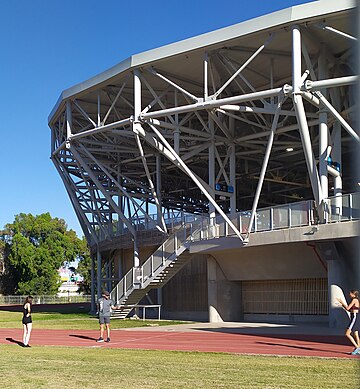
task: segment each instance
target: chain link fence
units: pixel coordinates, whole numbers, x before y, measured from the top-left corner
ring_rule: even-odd
[[[56,296],[42,295],[40,296],[33,296],[33,304],[55,304],[78,303],[91,303],[91,295],[79,295],[61,296],[63,297]],[[11,296],[0,296],[0,305],[19,305],[23,304],[27,296],[26,295],[22,296],[22,295],[17,296],[13,295]]]

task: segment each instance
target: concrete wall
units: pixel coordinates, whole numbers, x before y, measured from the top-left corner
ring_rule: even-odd
[[[313,247],[302,242],[300,243],[292,243],[264,246],[246,247],[239,249],[216,251],[212,255],[217,261],[227,279],[231,281],[252,280],[283,279],[316,278],[322,278],[327,276],[326,266],[318,256]]]

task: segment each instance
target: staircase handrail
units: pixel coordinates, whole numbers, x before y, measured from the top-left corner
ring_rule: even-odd
[[[140,289],[144,288],[144,284],[160,267],[164,267],[166,261],[168,261],[171,256],[177,255],[177,252],[182,245],[184,249],[186,249],[191,240],[193,235],[197,233],[203,229],[208,227],[208,223],[204,223],[204,221],[208,221],[209,217],[199,216],[192,222],[184,222],[181,224],[181,228],[175,230],[158,248],[140,267],[132,267],[111,291],[111,297],[116,303],[130,292],[136,288]],[[158,265],[154,260],[158,257]],[[148,273],[143,270],[149,268]]]

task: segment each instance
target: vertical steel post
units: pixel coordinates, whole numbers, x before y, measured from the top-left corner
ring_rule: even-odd
[[[237,210],[236,207],[236,165],[235,144],[233,143],[229,146],[230,156],[230,185],[232,185],[233,189],[233,193],[231,193],[230,202],[230,214],[233,218],[235,215]],[[232,116],[229,119],[229,129],[232,137],[236,136],[235,135],[235,120]]]
[[[91,256],[91,286],[90,284],[91,290],[91,312],[95,312],[96,311],[95,296],[95,256],[93,253]]]
[[[72,134],[71,130],[72,128],[72,114],[71,107],[71,103],[68,99],[68,101],[66,101],[66,125],[67,139],[68,141]]]
[[[102,293],[101,288],[101,271],[102,269],[101,253],[98,245],[97,248],[97,252],[96,250],[97,260],[97,297],[100,298]]]
[[[342,162],[341,131],[341,126],[340,122],[336,120],[333,124],[333,130],[331,135],[332,137],[332,145],[333,143],[332,152],[332,161],[339,163],[340,167],[340,174],[342,170]],[[339,88],[332,88],[331,93],[331,99],[334,107],[339,113],[341,110],[341,101],[340,92]],[[334,196],[342,196],[342,181],[341,174],[334,177]]]
[[[158,199],[160,205],[162,204],[161,189],[161,156],[158,152],[156,155],[156,191]],[[159,206],[161,207],[157,207],[157,223],[160,225],[162,218],[162,212],[161,208],[163,207]]]
[[[208,181],[210,189],[209,193],[214,200],[215,200],[215,146],[214,139],[212,139],[209,149],[208,158],[209,158],[208,173],[209,177]],[[210,225],[214,227],[215,221],[215,209],[214,205],[210,203],[209,205],[209,209]],[[209,114],[209,126],[212,136],[214,136],[214,123],[213,119],[212,119]]]
[[[329,143],[328,136],[328,123],[327,125],[328,117],[327,112],[322,105],[319,114],[319,169],[321,188],[324,198],[328,198],[328,182],[327,159],[327,151]],[[324,51],[324,44],[321,44],[320,55],[318,61],[319,74],[318,75],[319,80],[327,78],[327,65]],[[326,89],[321,91],[324,96],[326,96]]]
[[[253,203],[248,229],[247,235],[248,237],[250,233],[255,220],[255,233],[257,230],[256,211],[262,188],[271,152],[274,139],[275,132],[277,127],[280,114],[280,110],[283,102],[282,98],[278,100],[277,106],[277,110],[274,116],[269,136],[267,147],[265,153],[263,162],[259,178]]]
[[[100,94],[100,90],[98,93],[98,102],[97,100],[98,105],[97,120],[97,126],[99,127],[101,124],[101,105]]]
[[[311,141],[304,107],[301,92],[302,79],[301,64],[301,36],[300,29],[296,24],[292,28],[292,43],[293,47],[292,60],[292,65],[293,101],[300,133],[309,175],[315,200],[317,207],[323,202],[323,194],[322,194],[320,182],[316,166],[316,162],[313,154]],[[323,219],[323,215],[319,211],[321,219]]]
[[[138,129],[141,125],[139,121],[139,117],[141,113],[141,85],[140,72],[137,68],[134,71],[134,114],[133,131],[138,135]],[[140,263],[138,243],[137,242],[137,235],[136,230],[133,234],[134,243],[133,241],[134,251],[133,267],[139,267]]]
[[[174,149],[178,155],[180,155],[179,150],[180,152],[180,132],[179,127],[175,127],[177,128],[174,131]],[[178,92],[175,88],[174,95],[175,108],[176,107],[178,106]],[[177,113],[175,113],[175,122],[177,126],[179,123],[179,114]]]
[[[208,54],[209,53],[205,52],[204,59],[204,100],[206,101],[208,98],[208,67],[209,63]]]

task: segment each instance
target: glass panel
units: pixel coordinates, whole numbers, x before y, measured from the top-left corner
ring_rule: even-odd
[[[256,216],[257,226],[257,231],[266,231],[271,230],[271,209],[269,208],[267,208],[269,209],[259,210]]]
[[[288,206],[284,207],[274,207],[273,210],[273,229],[286,228],[290,227],[289,226],[289,222],[288,224],[289,218],[289,210]]]
[[[290,204],[291,208],[291,226],[293,227],[300,226],[309,225],[308,214],[308,209],[307,202],[298,202],[300,203],[296,203]]]

